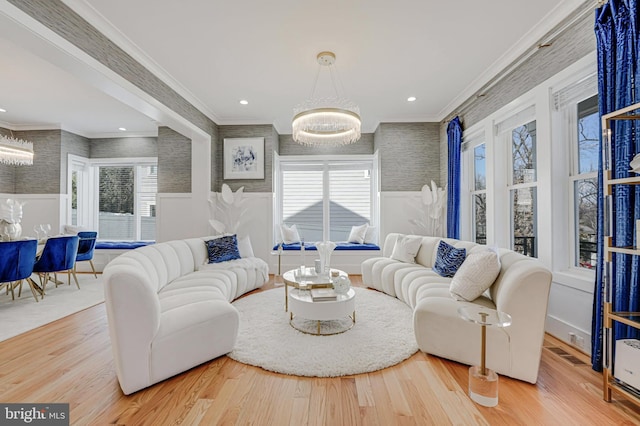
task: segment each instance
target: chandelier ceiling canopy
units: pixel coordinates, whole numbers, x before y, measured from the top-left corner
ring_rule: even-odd
[[[304,145],[321,146],[336,146],[349,144],[359,141],[361,134],[361,121],[358,106],[349,101],[344,95],[340,96],[336,82],[339,81],[334,65],[336,57],[333,52],[322,52],[317,55],[319,66],[310,98],[294,108],[294,116],[292,124],[294,141]],[[318,78],[323,67],[328,68],[335,96],[324,98],[316,97]]]
[[[34,156],[33,143],[7,136],[0,135],[0,163],[5,164],[18,166],[25,165],[32,165]]]

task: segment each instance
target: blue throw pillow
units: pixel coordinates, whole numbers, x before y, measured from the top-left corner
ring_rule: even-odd
[[[239,253],[237,239],[236,235],[231,235],[218,238],[204,242],[207,248],[209,263],[218,263],[241,258]]]
[[[438,247],[436,259],[433,270],[443,277],[453,277],[466,258],[466,249],[458,249],[441,240]]]

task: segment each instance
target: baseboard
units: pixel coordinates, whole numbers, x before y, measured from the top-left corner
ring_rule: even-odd
[[[591,355],[591,333],[580,329],[573,325],[566,322],[561,319],[551,315],[547,315],[545,326],[545,331],[552,336],[562,341],[568,345],[588,355]],[[571,333],[575,335],[576,341],[575,345],[571,340]]]

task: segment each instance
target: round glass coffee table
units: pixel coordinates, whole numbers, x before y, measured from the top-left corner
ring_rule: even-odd
[[[335,300],[318,301],[314,301],[311,294],[311,290],[295,289],[290,292],[290,325],[295,329],[304,333],[316,335],[331,335],[343,333],[351,329],[355,323],[356,319],[355,312],[355,291],[351,287],[346,294],[337,294]],[[300,318],[315,322],[315,331],[307,327],[306,329],[294,321]],[[326,322],[325,327],[328,331],[322,332],[322,325]]]

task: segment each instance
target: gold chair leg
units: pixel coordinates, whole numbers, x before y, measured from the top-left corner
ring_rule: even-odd
[[[91,259],[90,258],[89,262],[95,277],[97,280],[97,274],[93,263]]]
[[[11,292],[12,300],[13,301],[15,300],[14,285],[14,283],[9,283],[8,286]]]
[[[76,283],[78,289],[80,289],[79,283],[75,272],[74,270],[70,270],[67,272],[71,272],[69,273],[73,274],[73,277]]]
[[[38,301],[39,303],[38,297],[37,299],[36,284],[30,277],[26,278],[26,279],[30,287],[32,293],[37,303]],[[42,296],[43,298],[43,295]]]
[[[17,284],[19,290],[18,294],[18,298],[22,297],[21,296],[21,293],[23,280],[21,278]],[[14,287],[15,289],[15,286]]]

